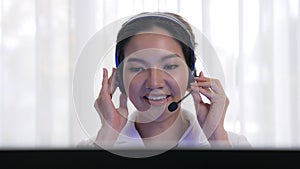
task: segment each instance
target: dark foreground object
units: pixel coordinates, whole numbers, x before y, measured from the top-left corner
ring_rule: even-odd
[[[0,150],[0,160],[1,168],[63,168],[105,168],[150,168],[154,169],[161,168],[185,168],[226,168],[230,167],[239,168],[300,168],[300,150],[170,150],[155,156],[144,158],[131,158],[119,156],[111,153],[105,150],[70,150],[68,149],[64,150],[60,149],[58,150]],[[129,150],[131,151],[137,151],[139,150]],[[130,151],[128,150],[121,150],[124,151]]]

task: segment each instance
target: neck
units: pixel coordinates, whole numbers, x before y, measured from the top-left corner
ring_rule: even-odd
[[[136,128],[140,134],[143,139],[146,146],[149,145],[158,144],[156,143],[161,143],[161,141],[165,141],[169,143],[170,141],[175,143],[176,145],[188,127],[188,123],[182,116],[180,111],[179,110],[170,114],[164,118],[160,117],[159,120],[155,120],[151,122],[145,123],[140,123],[136,122],[135,124]]]

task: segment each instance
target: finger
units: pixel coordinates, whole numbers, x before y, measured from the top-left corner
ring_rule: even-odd
[[[119,103],[120,107],[121,108],[127,109],[127,98],[126,94],[122,93],[121,92],[120,99],[120,105]]]
[[[202,102],[202,99],[198,90],[196,86],[193,86],[193,84],[191,84],[192,94],[191,92],[194,102],[195,110],[198,111],[199,109],[199,103]]]
[[[191,83],[192,95],[194,99],[194,102],[199,103],[202,101],[202,100],[201,96],[199,92],[199,88],[197,87],[195,83]]]
[[[195,77],[194,76],[194,80],[197,82],[206,82],[208,79],[207,78]]]
[[[199,87],[199,89],[198,89],[201,94],[202,94],[210,100],[213,98],[214,94],[212,91],[207,88]]]
[[[112,95],[115,91],[117,87],[116,82],[116,69],[114,68],[112,68],[112,73],[108,80],[108,82],[110,90],[110,94]]]
[[[209,88],[205,88],[200,86],[199,87],[197,83],[193,83],[192,85],[191,83],[191,87],[193,87],[193,91],[195,91],[191,94],[195,93],[199,94],[201,98],[201,95],[199,93],[203,94],[203,95],[209,99],[211,99],[213,97],[213,93]],[[202,102],[202,97],[201,100]],[[196,98],[196,95],[195,96]]]
[[[204,74],[202,70],[199,75],[199,77],[204,77]]]
[[[197,85],[199,87],[205,88],[207,89],[211,89],[213,92],[218,93],[222,93],[222,90],[220,89],[220,85],[219,87],[215,82],[209,81],[205,81],[207,82],[197,82],[196,86]]]
[[[123,116],[125,118],[129,117],[128,116],[127,101],[127,96],[123,93],[121,93],[120,98],[120,108],[119,106],[118,111],[122,117]]]
[[[206,136],[209,138],[215,130],[220,122],[223,122],[225,117],[225,113],[222,113],[222,107],[221,109],[217,106],[212,106],[211,112],[219,112],[217,113],[208,113],[208,115],[203,126],[203,130]],[[210,88],[201,87],[201,84],[199,88],[200,93],[201,93],[213,102],[213,98],[215,94],[215,93],[212,92],[221,93],[225,94],[221,84],[219,80],[207,78],[204,75],[202,71],[201,70],[198,80],[194,79],[198,82],[202,82],[206,80],[208,80],[211,86],[209,87],[213,90],[212,91],[208,89]]]
[[[225,94],[224,90],[221,83],[218,79],[211,79],[212,84],[211,88],[215,93],[220,94]]]
[[[199,87],[211,88],[213,84],[209,81],[202,81],[204,82],[200,82],[194,83]]]
[[[99,95],[99,97],[102,93],[103,95],[105,91],[106,93],[108,86],[108,73],[106,68],[103,68],[103,74],[102,85]]]
[[[206,78],[204,79],[200,77],[195,77],[195,79],[197,82],[198,87],[209,88],[211,88],[213,92],[217,93],[218,94],[224,94],[224,90],[219,80],[218,79]]]
[[[198,77],[195,77],[195,79],[197,79],[199,81],[210,81],[211,79],[211,78],[204,76],[204,74],[202,70],[201,72],[200,72]]]
[[[203,71],[200,72],[198,77],[205,79],[206,77],[204,75]]]

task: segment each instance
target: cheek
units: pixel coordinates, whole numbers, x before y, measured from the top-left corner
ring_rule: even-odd
[[[144,83],[145,79],[146,78],[144,78],[138,74],[126,73],[125,72],[123,76],[124,86],[126,93],[136,93],[136,95],[138,91],[142,88],[142,84]],[[134,90],[131,89],[136,89]]]
[[[137,110],[142,111],[149,109],[149,107],[143,103],[143,100],[141,99],[143,92],[144,89],[143,84],[145,83],[146,77],[141,74],[136,74],[134,75],[124,75],[124,87],[127,94],[130,100],[137,109]]]
[[[189,72],[187,69],[188,68],[181,68],[174,72],[170,73],[169,74],[170,78],[170,82],[171,80],[174,87],[175,87],[177,91],[180,90],[181,97],[182,96],[184,95],[186,91],[188,86]]]

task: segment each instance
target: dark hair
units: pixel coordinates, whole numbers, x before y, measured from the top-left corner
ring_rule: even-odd
[[[194,76],[196,72],[194,66],[196,58],[194,54],[194,49],[196,44],[194,35],[191,27],[184,18],[176,14],[167,12],[145,12],[137,15],[132,18],[134,20],[130,19],[122,25],[122,27],[118,33],[117,37],[116,54],[116,65],[118,66],[124,59],[124,51],[126,46],[131,38],[135,35],[143,31],[149,30],[155,27],[161,28],[167,31],[174,39],[174,40],[178,41],[182,49],[185,59],[186,63],[193,72]],[[144,15],[148,17],[139,17]],[[174,18],[173,20],[169,18]]]

